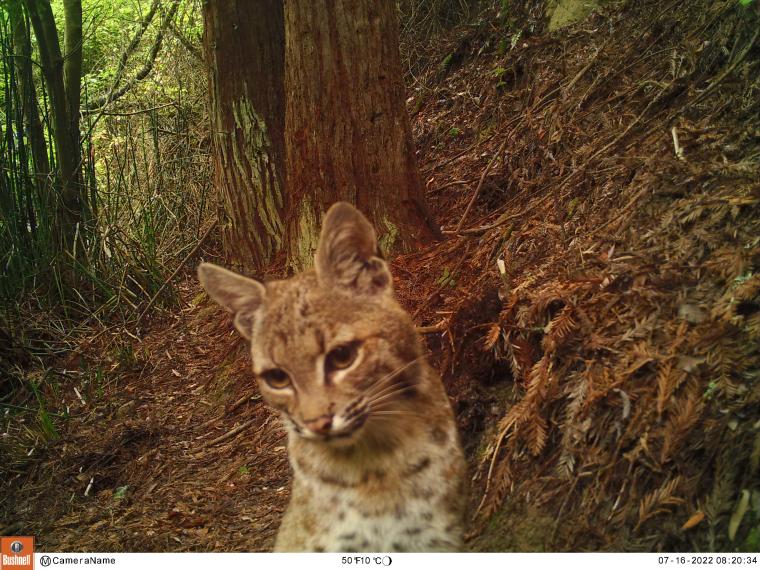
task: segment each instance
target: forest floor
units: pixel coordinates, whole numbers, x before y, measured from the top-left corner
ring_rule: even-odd
[[[461,28],[415,58],[409,106],[428,198],[448,239],[391,260],[398,297],[426,333],[432,361],[438,366],[454,406],[474,476],[469,547],[473,550],[758,550],[760,543],[760,192],[760,56],[758,13],[735,2],[704,0],[696,3],[648,1],[621,3],[555,34],[543,33],[542,13],[490,14],[478,24]],[[283,430],[258,396],[250,374],[246,348],[222,311],[211,305],[189,272],[180,286],[181,309],[136,332],[102,331],[56,365],[68,414],[56,441],[31,447],[23,438],[5,437],[1,450],[10,458],[0,500],[0,523],[8,530],[36,535],[44,551],[269,551],[288,497],[289,476]]]

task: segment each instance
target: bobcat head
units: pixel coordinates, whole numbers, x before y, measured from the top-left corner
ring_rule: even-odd
[[[211,297],[234,315],[234,325],[241,335],[250,340],[253,369],[262,395],[266,402],[281,412],[292,435],[317,444],[341,448],[361,441],[372,446],[403,436],[404,422],[413,417],[417,399],[425,398],[428,391],[422,347],[411,319],[393,298],[392,280],[387,264],[379,257],[375,232],[366,218],[351,205],[341,202],[333,205],[325,217],[313,268],[288,279],[264,283],[241,276],[209,263],[202,263],[198,269],[199,280]]]

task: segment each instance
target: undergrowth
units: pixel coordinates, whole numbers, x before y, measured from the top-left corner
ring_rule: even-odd
[[[91,386],[103,383],[103,371],[76,364],[57,377],[53,365],[104,331],[123,331],[121,335],[108,334],[104,338],[130,338],[120,346],[99,347],[114,352],[117,361],[128,360],[122,351],[150,316],[162,309],[177,309],[179,300],[173,279],[203,238],[209,237],[216,203],[211,187],[210,138],[206,129],[205,79],[197,73],[199,50],[188,50],[177,37],[167,38],[149,80],[136,84],[126,96],[105,107],[86,111],[92,89],[112,80],[107,67],[116,65],[117,51],[98,36],[106,26],[106,42],[129,39],[113,20],[93,21],[96,28],[84,49],[90,59],[84,79],[80,182],[91,204],[91,218],[82,222],[70,244],[62,244],[56,229],[59,185],[56,173],[56,153],[50,130],[51,110],[44,82],[38,69],[29,77],[39,92],[34,100],[24,91],[20,75],[25,69],[13,62],[26,40],[13,29],[9,12],[0,9],[0,123],[0,337],[6,341],[0,347],[0,406],[7,414],[31,414],[25,438],[30,441],[52,441],[58,437],[56,424],[67,415],[60,405],[60,383],[89,394]],[[42,140],[32,133],[30,104],[39,110]],[[188,30],[196,28],[188,10],[181,15]]]

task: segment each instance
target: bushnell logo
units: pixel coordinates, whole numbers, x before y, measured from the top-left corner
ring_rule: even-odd
[[[32,570],[34,566],[34,537],[2,537],[0,540],[0,570]]]

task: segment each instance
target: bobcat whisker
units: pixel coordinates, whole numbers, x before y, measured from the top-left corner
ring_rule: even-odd
[[[404,393],[414,389],[414,387],[409,385],[398,388],[398,387],[394,390],[369,400],[368,405],[371,409],[375,405],[393,398]]]
[[[399,410],[382,410],[378,411],[372,411],[368,414],[370,419],[381,419],[391,417],[391,416],[396,417],[400,416],[405,417],[426,417],[421,414],[415,412]]]
[[[420,356],[388,373],[373,385],[371,391],[367,394],[367,398],[371,400],[374,397],[380,395],[382,391],[394,387],[394,385],[390,383],[396,376],[404,371],[411,366],[424,358],[424,356]]]
[[[386,395],[388,393],[392,392],[400,387],[395,383],[391,383],[383,388],[383,389],[369,395],[369,402],[373,401],[376,399]]]

